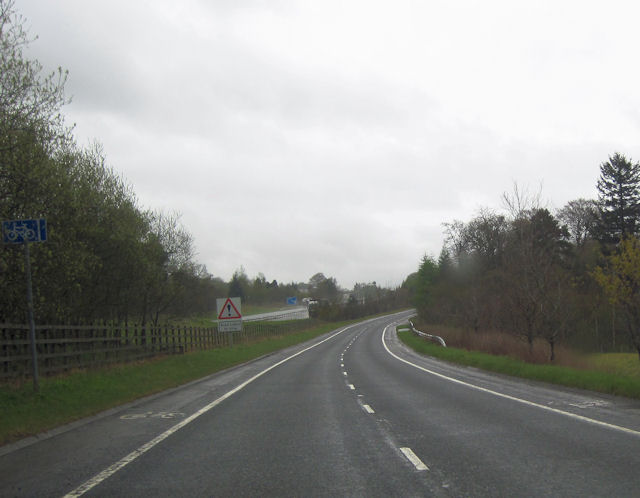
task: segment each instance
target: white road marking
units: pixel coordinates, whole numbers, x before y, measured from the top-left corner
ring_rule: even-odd
[[[226,393],[185,419],[138,448],[120,460],[96,475],[67,494],[63,498],[77,497],[82,495],[110,477],[130,463],[182,428],[210,410],[254,381],[265,374],[288,361],[316,347],[321,344],[330,340],[356,325],[360,325],[365,322],[361,322],[346,327],[332,335],[286,358],[265,369]]]
[[[362,406],[365,411],[370,414],[371,414],[375,413],[373,409],[367,404],[363,404]]]
[[[343,371],[343,375],[346,376],[347,376],[347,372],[345,371]]]
[[[355,390],[355,386],[352,384],[348,384],[349,389],[351,390]]]
[[[608,402],[600,400],[595,400],[591,401],[587,401],[575,403],[567,403],[571,406],[584,409],[584,408],[595,407],[605,407],[611,405]]]
[[[391,325],[384,328],[382,335],[382,342],[386,351],[397,360],[430,374],[448,381],[499,397],[530,406],[542,409],[574,419],[636,436],[640,436],[640,431],[635,430],[601,421],[550,407],[495,391],[444,375],[415,364],[398,356],[392,352],[388,347],[385,340],[385,335],[387,330]]]
[[[125,420],[129,420],[151,418],[156,418],[169,419],[183,417],[186,415],[181,412],[159,412],[155,413],[150,411],[151,412],[142,413],[126,414],[121,416],[120,419]]]
[[[414,465],[417,470],[421,471],[426,470],[430,470],[411,449],[407,447],[404,447],[399,449],[410,462]]]

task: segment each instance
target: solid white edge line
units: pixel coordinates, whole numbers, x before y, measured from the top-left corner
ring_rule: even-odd
[[[390,351],[386,343],[385,338],[386,331],[392,325],[389,325],[383,329],[382,338],[382,342],[385,349],[389,354],[398,360],[420,370],[445,380],[496,396],[530,406],[538,408],[574,419],[636,436],[640,436],[640,431],[635,430],[601,421],[572,413],[505,394],[462,381],[433,371],[415,364],[398,356]]]
[[[365,321],[350,325],[340,330],[334,334],[280,361],[260,372],[230,391],[221,396],[182,421],[140,447],[106,469],[96,475],[64,496],[64,498],[80,496],[107,479],[121,469],[194,420],[207,412],[260,377],[286,362],[313,348],[330,340],[357,325],[361,325],[371,320]]]
[[[400,450],[409,461],[414,465],[417,470],[421,471],[426,470],[430,470],[411,449],[407,447],[400,448]]]

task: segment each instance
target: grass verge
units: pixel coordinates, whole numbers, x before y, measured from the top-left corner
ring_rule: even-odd
[[[640,379],[640,362],[636,353],[599,353],[597,354],[591,354],[587,356],[588,363],[595,369],[619,375]]]
[[[34,393],[31,383],[19,385],[0,385],[0,445],[15,441],[100,412],[105,410],[206,376],[229,367],[243,363],[269,353],[309,340],[345,325],[345,323],[330,323],[303,331],[247,344],[240,344],[230,348],[217,349],[157,358],[149,361],[115,366],[97,370],[73,372],[64,376],[40,379],[40,392]]]
[[[584,370],[554,365],[548,365],[532,364],[505,356],[499,356],[478,352],[448,347],[444,348],[426,341],[406,330],[401,330],[397,333],[401,341],[419,353],[425,354],[454,363],[466,365],[513,376],[584,389],[634,398],[640,398],[640,379],[634,376],[591,370]]]

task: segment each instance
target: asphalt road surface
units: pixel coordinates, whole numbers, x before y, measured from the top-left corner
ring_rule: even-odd
[[[361,323],[154,397],[35,439],[0,449],[0,496],[370,496],[640,496],[640,402],[491,375],[473,369],[456,367],[415,354],[398,342],[393,323],[406,317],[406,313]]]
[[[284,320],[309,319],[308,307],[304,306],[296,306],[294,307],[288,307],[277,311],[243,316],[243,321],[247,322],[254,321],[277,321]]]

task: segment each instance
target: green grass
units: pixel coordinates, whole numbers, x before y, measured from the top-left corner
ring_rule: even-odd
[[[618,371],[614,373],[598,370],[585,370],[553,365],[546,365],[532,364],[505,356],[499,356],[453,348],[444,348],[426,341],[406,330],[398,332],[399,338],[415,351],[454,363],[466,365],[513,376],[606,393],[636,398],[640,398],[640,376],[632,372],[636,372],[634,367],[629,366],[629,371]],[[618,364],[622,362],[607,360],[611,363]],[[637,355],[634,360],[638,362]]]
[[[589,363],[594,369],[628,377],[640,379],[640,362],[636,353],[601,353],[599,354],[592,354],[587,357]]]
[[[179,325],[183,325],[187,326],[208,328],[213,327],[217,324],[217,320],[213,313],[210,317],[204,316],[193,317],[187,320],[180,320],[177,322]]]
[[[0,445],[17,440],[143,397],[195,380],[224,369],[313,338],[345,325],[345,323],[330,323],[300,332],[277,337],[248,344],[240,344],[230,348],[217,349],[159,358],[144,362],[122,365],[96,370],[75,372],[65,376],[40,379],[40,392],[34,394],[31,382],[21,385],[0,385]]]
[[[209,315],[202,315],[184,319],[169,318],[168,321],[174,324],[198,327],[214,327],[217,323],[217,318],[216,311],[213,309]],[[279,311],[288,307],[284,304],[279,304],[274,304],[257,305],[245,304],[242,305],[242,315],[245,316]]]
[[[242,315],[245,316],[273,312],[279,311],[287,307],[284,303],[282,304],[277,304],[255,305],[242,305]]]

